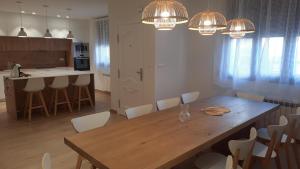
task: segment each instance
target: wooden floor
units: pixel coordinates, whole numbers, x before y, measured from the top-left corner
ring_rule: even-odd
[[[63,139],[66,136],[76,134],[69,120],[75,117],[82,116],[87,114],[109,110],[110,106],[110,97],[109,95],[96,92],[96,105],[94,109],[88,108],[83,108],[81,113],[59,113],[55,118],[53,115],[49,118],[44,117],[43,114],[34,113],[32,123],[25,120],[18,121],[8,118],[6,112],[5,103],[0,103],[0,169],[41,169],[41,159],[44,152],[48,152],[52,155],[53,161],[53,169],[74,169],[77,156],[76,153],[65,145]],[[117,122],[126,118],[112,113],[112,115],[108,125],[111,123]],[[90,167],[86,161],[82,167],[87,169]]]
[[[96,92],[96,104],[95,108],[83,108],[81,113],[58,113],[58,115],[54,117],[53,115],[49,118],[44,117],[43,114],[38,114],[40,113],[33,114],[33,119],[31,123],[26,120],[17,121],[8,118],[6,112],[5,103],[0,103],[0,169],[41,169],[41,160],[43,153],[48,152],[52,155],[53,169],[75,169],[77,154],[65,145],[63,139],[66,136],[76,134],[70,122],[70,119],[92,113],[105,111],[110,109],[110,96],[102,93]],[[194,169],[193,163],[194,159],[191,159],[180,165],[175,169]],[[108,125],[124,120],[126,120],[123,116],[112,114],[111,118]],[[89,169],[90,167],[89,163],[85,161],[83,164],[82,169]],[[286,159],[282,159],[284,163]],[[255,167],[255,169],[259,169],[259,167]],[[287,167],[283,167],[283,169],[287,169]]]

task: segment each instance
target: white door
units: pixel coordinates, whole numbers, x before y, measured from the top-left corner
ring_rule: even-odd
[[[135,106],[144,104],[144,85],[145,78],[144,75],[144,67],[143,60],[144,53],[143,32],[143,26],[140,24],[128,24],[124,25],[120,25],[118,34],[119,54],[119,73],[118,71],[119,77],[119,113],[124,114],[124,112],[127,108]]]

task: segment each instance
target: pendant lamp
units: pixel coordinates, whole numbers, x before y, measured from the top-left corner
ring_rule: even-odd
[[[20,20],[20,29],[17,35],[19,37],[27,37],[27,34],[23,26],[23,22],[22,7],[22,2],[20,1],[15,2],[19,5]]]
[[[221,34],[226,34],[233,38],[242,38],[247,34],[256,32],[255,31],[255,25],[248,19],[243,18],[239,18],[237,19],[233,19],[229,21],[226,30]]]
[[[198,13],[192,17],[192,18],[189,23],[188,28],[191,30],[199,31],[200,34],[206,36],[215,34],[217,31],[218,30],[226,29],[227,24],[226,19],[224,15],[218,12],[209,10],[206,10],[206,11]],[[210,5],[208,0],[208,9]]]
[[[49,29],[48,22],[48,13],[47,8],[50,6],[46,5],[43,5],[43,6],[45,9],[45,19],[46,29],[46,33],[44,34],[44,38],[52,38],[52,35]]]
[[[256,32],[255,31],[255,27],[254,23],[250,20],[245,18],[241,18],[242,14],[244,10],[242,9],[244,6],[244,0],[240,0],[239,5],[238,14],[238,18],[228,21],[228,24],[225,30],[222,34],[226,34],[233,38],[242,38],[247,34]]]
[[[66,9],[68,13],[68,17],[65,18],[68,19],[68,30],[69,30],[68,34],[66,38],[69,39],[74,39],[74,36],[71,30],[70,29],[70,13],[72,9],[70,8],[68,8]]]
[[[189,22],[188,21],[188,13],[186,7],[182,4],[178,2],[175,0],[154,0],[144,8],[142,15],[142,23],[146,24],[150,24],[154,25],[156,29],[161,30],[173,30],[177,24],[181,24]]]

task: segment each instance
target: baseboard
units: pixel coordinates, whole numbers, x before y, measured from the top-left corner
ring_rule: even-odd
[[[95,89],[95,92],[98,92],[104,94],[111,95],[111,92],[107,91],[103,91],[101,90]]]
[[[109,110],[111,113],[118,114],[118,112],[116,110],[112,109]]]

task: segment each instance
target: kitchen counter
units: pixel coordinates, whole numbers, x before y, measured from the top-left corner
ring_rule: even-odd
[[[25,86],[28,79],[33,78],[44,78],[46,86],[46,88],[42,91],[45,97],[46,103],[49,110],[49,104],[50,100],[48,96],[52,96],[52,90],[48,86],[51,84],[55,77],[64,76],[68,76],[70,85],[67,90],[69,94],[70,99],[73,100],[74,94],[74,88],[71,84],[75,82],[78,76],[78,75],[89,74],[91,77],[91,82],[89,88],[93,102],[95,102],[95,98],[94,89],[95,91],[94,82],[94,76],[93,72],[89,71],[75,71],[70,67],[58,67],[60,68],[40,69],[21,69],[21,71],[32,76],[27,77],[13,78],[9,77],[9,71],[1,71],[4,75],[4,82],[5,96],[7,111],[11,118],[20,119],[23,117],[23,111],[25,103],[26,94],[23,90]]]
[[[5,77],[12,80],[16,80],[34,78],[43,78],[50,77],[67,76],[79,75],[88,74],[92,74],[92,72],[90,71],[76,71],[71,67],[58,67],[58,68],[40,69],[21,69],[21,72],[31,75],[29,77],[25,77],[13,78],[9,77],[9,71],[1,71],[6,75]],[[5,73],[6,72],[8,73]]]

